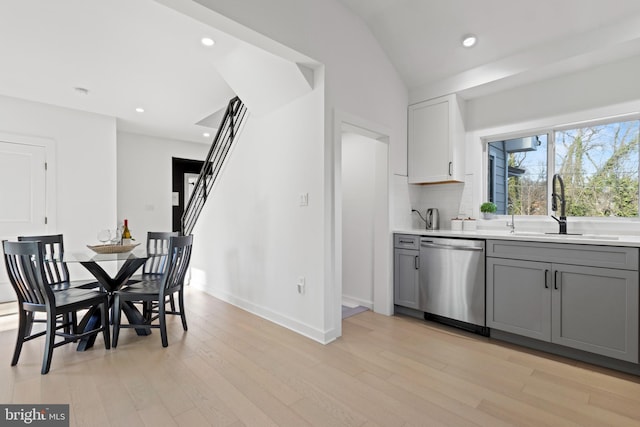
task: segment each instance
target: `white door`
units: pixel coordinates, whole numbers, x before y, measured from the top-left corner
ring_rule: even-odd
[[[44,146],[32,145],[0,141],[0,240],[14,239],[19,235],[33,235],[46,234],[46,171],[45,167],[46,151]],[[15,299],[14,293],[10,286],[4,266],[0,269],[0,302]]]

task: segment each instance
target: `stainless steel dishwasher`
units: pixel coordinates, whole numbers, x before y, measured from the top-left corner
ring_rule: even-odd
[[[419,299],[419,309],[425,312],[425,318],[430,318],[484,334],[488,334],[485,317],[485,256],[484,252],[485,242],[481,240],[421,237],[420,244]]]

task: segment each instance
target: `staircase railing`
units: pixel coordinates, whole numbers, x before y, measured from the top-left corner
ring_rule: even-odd
[[[239,131],[247,112],[246,107],[238,97],[234,97],[229,102],[225,113],[212,144],[181,219],[181,231],[182,235],[189,235],[192,231],[215,183]]]

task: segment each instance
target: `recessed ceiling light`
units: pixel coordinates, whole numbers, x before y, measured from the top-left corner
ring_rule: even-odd
[[[209,47],[213,46],[215,43],[216,42],[212,39],[208,37],[203,37],[201,40],[202,45]]]
[[[467,48],[469,48],[473,46],[477,43],[477,37],[472,34],[468,34],[463,37],[462,41],[462,45]]]
[[[210,133],[206,132],[205,131],[202,135],[204,136],[202,137],[210,137]]]
[[[88,95],[89,91],[89,90],[83,87],[75,87],[74,90],[77,94],[82,95]]]
[[[144,108],[138,107],[134,110],[139,113],[142,113],[146,110],[142,109]]]

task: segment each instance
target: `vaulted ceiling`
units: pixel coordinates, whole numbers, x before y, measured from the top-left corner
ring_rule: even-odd
[[[473,97],[492,91],[640,54],[640,1],[634,0],[373,0],[340,0],[367,24],[410,90],[421,92],[422,98],[454,92]],[[464,48],[461,44],[462,37],[470,32],[478,37],[478,43],[472,48]]]
[[[116,117],[119,129],[185,140],[209,142],[202,134],[215,129],[205,119],[223,107],[242,85],[232,66],[237,63],[250,63],[261,54],[223,33],[152,0],[63,0],[3,0],[0,4],[0,94]],[[626,57],[640,55],[640,0],[339,0],[363,20],[384,50],[411,92],[424,99],[456,91],[469,98],[500,89]],[[288,64],[273,62],[273,69],[298,80],[300,91],[306,83],[301,72]],[[466,50],[459,43],[465,33],[474,33],[480,39],[475,47]],[[205,48],[199,42],[204,35],[216,40],[214,48]],[[136,107],[144,107],[145,113],[136,113]],[[87,94],[74,88],[87,88]]]

